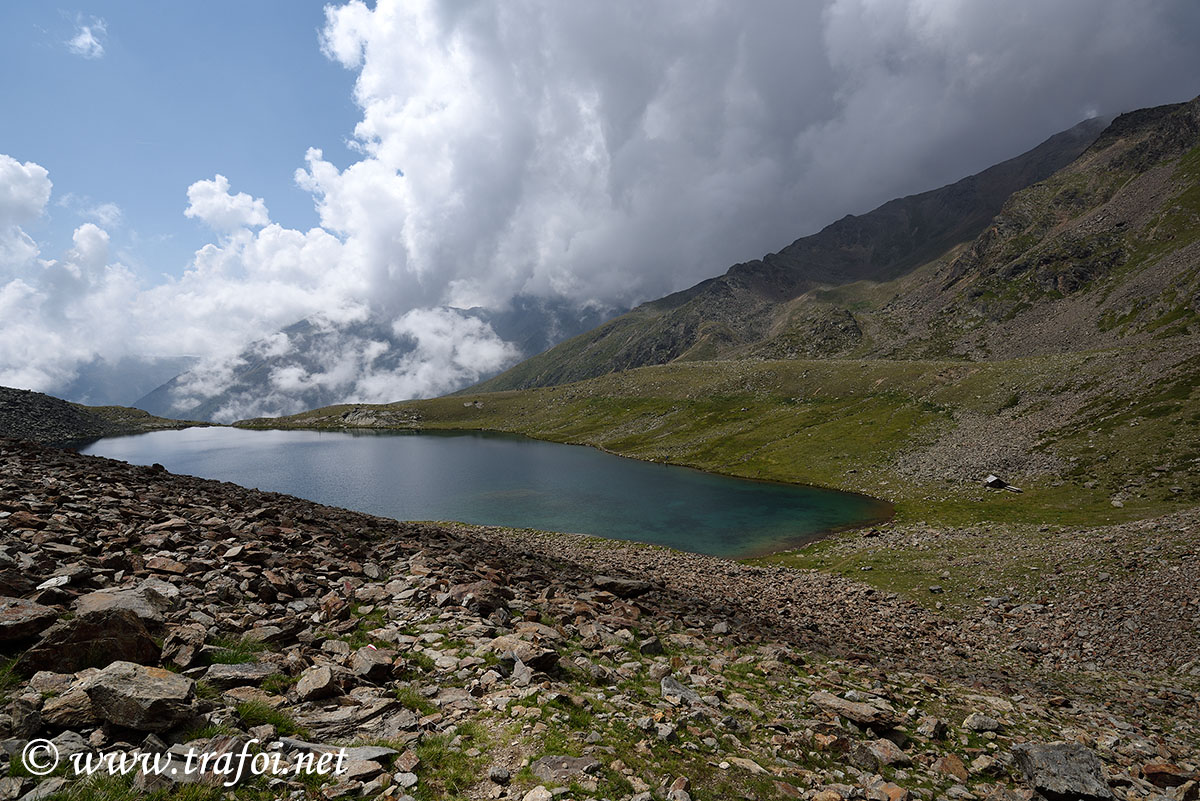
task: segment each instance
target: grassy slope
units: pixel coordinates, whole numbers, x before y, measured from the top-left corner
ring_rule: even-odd
[[[366,409],[375,418],[364,427],[498,430],[567,443],[592,445],[626,456],[691,466],[726,474],[855,490],[894,501],[898,520],[962,524],[980,521],[1080,524],[1100,524],[1160,513],[1200,499],[1195,465],[1200,453],[1195,422],[1200,419],[1200,394],[1189,378],[1142,388],[1135,396],[1113,395],[1105,383],[1129,355],[1107,352],[978,364],[955,362],[806,361],[681,363],[642,368],[565,386],[408,402],[377,407],[337,406],[280,419],[243,422],[248,427],[344,428],[343,413]],[[985,491],[974,474],[935,479],[905,475],[895,470],[895,460],[953,433],[961,415],[996,417],[1002,430],[1005,417],[1065,398],[1094,397],[1093,428],[1077,429],[1064,420],[1060,431],[1046,433],[1037,446],[1072,462],[1061,474],[1010,476],[1026,490],[1021,494]],[[1109,501],[1123,491],[1124,505],[1118,509]]]
[[[156,416],[137,408],[118,406],[86,406],[79,404],[72,404],[95,416],[121,433],[140,433],[158,430],[214,425],[207,422],[178,420]]]

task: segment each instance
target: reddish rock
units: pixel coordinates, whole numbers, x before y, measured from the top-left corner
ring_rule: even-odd
[[[802,790],[794,785],[786,782],[775,780],[772,784],[777,794],[784,798],[801,799],[803,796]]]
[[[866,795],[869,801],[908,801],[910,795],[906,789],[894,783],[886,781],[878,781],[868,786]]]
[[[931,766],[933,771],[946,775],[951,776],[961,782],[966,780],[969,774],[962,760],[956,754],[947,754],[937,759]]]
[[[1200,777],[1193,774],[1172,763],[1160,760],[1149,762],[1142,766],[1142,775],[1152,784],[1160,788],[1168,788],[1179,787],[1191,780],[1200,780]]]
[[[146,569],[156,571],[179,575],[187,572],[187,566],[176,560],[165,557],[157,556],[147,560],[145,564]]]

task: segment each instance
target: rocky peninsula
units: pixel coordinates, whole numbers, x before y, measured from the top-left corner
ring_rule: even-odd
[[[17,438],[57,445],[75,445],[104,437],[134,434],[158,430],[176,429],[209,424],[157,417],[139,409],[120,406],[93,407],[70,402],[39,392],[0,386],[0,436]]]

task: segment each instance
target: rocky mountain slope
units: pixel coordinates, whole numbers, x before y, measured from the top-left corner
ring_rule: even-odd
[[[845,217],[765,258],[733,266],[725,275],[644,305],[587,333],[563,343],[470,390],[487,391],[550,385],[594,377],[608,372],[683,359],[702,359],[723,356],[732,350],[773,337],[789,302],[817,288],[864,280],[883,282],[905,274],[982,233],[1012,194],[1052,175],[1081,155],[1106,126],[1103,120],[1089,120],[1053,137],[1024,154],[942,188],[888,202],[865,215]],[[831,353],[843,350],[857,338],[854,321],[846,311],[833,309],[810,316],[801,335],[809,348]]]
[[[486,391],[552,385],[624,369],[681,360],[768,358],[962,359],[976,361],[1140,345],[1157,340],[1194,336],[1200,327],[1200,105],[1200,100],[1122,114],[1097,137],[1095,128],[1074,129],[1009,164],[1022,163],[1047,148],[1028,170],[1012,173],[1012,182],[991,181],[996,194],[968,193],[964,185],[978,188],[990,171],[943,189],[888,204],[861,218],[843,220],[760,261],[733,267],[726,275],[652,303],[548,351],[471,390]],[[1016,176],[1031,178],[1017,187]]]
[[[1200,333],[1200,98],[1189,103],[1143,110],[1119,117],[1078,160],[1043,182],[1013,195],[985,232],[963,250],[935,263],[872,314],[865,314],[863,327],[870,351],[878,357],[947,356],[976,360],[1117,347],[1137,347],[1156,341],[1183,341]]]
[[[955,615],[841,578],[777,566],[754,567],[629,544],[512,530],[407,524],[140,467],[0,439],[0,689],[3,798],[214,799],[220,798],[569,799],[806,799],[810,801],[942,799],[1194,799],[1200,784],[1200,670],[1194,662],[1200,609],[1195,512],[1108,530],[1104,541],[1118,554],[1150,535],[1155,551],[1115,562],[1106,576],[1046,572],[1028,586]],[[207,772],[105,776],[77,782],[66,760],[72,755],[130,752],[176,755],[168,763],[182,769],[188,752],[215,755],[262,751],[272,775],[235,777],[216,762]],[[862,534],[895,546],[917,537],[941,548],[937,532],[890,526]],[[1093,580],[1115,590],[1101,617],[1086,596]],[[322,753],[330,755],[326,775],[295,775]],[[47,740],[63,762],[47,777]],[[1055,547],[1082,547],[1078,536]]]
[[[5,387],[0,387],[0,436],[16,438],[61,445],[77,443],[109,436],[117,436],[157,430],[187,427],[196,423],[158,418],[139,409],[114,406],[90,407],[72,403],[42,393]]]

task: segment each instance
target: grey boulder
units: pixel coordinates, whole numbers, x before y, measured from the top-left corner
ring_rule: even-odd
[[[584,774],[594,773],[602,767],[601,763],[594,758],[584,757],[556,756],[547,756],[534,761],[530,767],[532,773],[541,780],[551,784],[564,784]]]
[[[1050,801],[1111,801],[1114,797],[1105,781],[1102,765],[1097,755],[1084,745],[1071,743],[1027,744],[1018,744],[1013,749],[1015,763],[1030,786]]]
[[[148,667],[130,662],[118,661],[91,677],[84,688],[98,717],[112,724],[141,731],[154,732],[167,730],[191,717],[193,713],[195,694],[195,681],[160,668]]]
[[[22,655],[14,666],[15,673],[29,677],[40,670],[52,670],[58,672],[76,672],[88,667],[104,667],[115,661],[122,661],[149,664],[158,663],[161,650],[135,612],[125,609],[107,609],[92,612],[58,623],[46,631],[40,641]]]
[[[75,601],[75,612],[80,615],[110,609],[127,609],[149,624],[159,627],[164,621],[164,613],[172,608],[178,598],[179,592],[173,585],[158,579],[151,578],[144,581],[136,587],[116,590],[98,590],[82,596]]]

